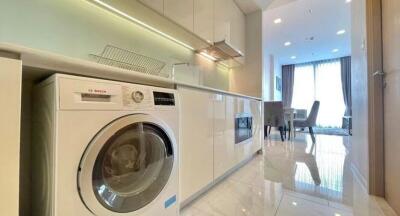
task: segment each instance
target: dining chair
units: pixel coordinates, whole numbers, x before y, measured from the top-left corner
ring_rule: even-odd
[[[307,118],[305,119],[295,119],[293,124],[295,128],[304,128],[308,127],[309,131],[310,134],[313,142],[315,143],[315,135],[313,129],[314,126],[316,126],[316,122],[320,105],[320,101],[314,101],[310,112]]]
[[[280,132],[281,140],[284,141],[285,131],[284,111],[283,107],[283,103],[280,101],[276,101],[272,102],[264,102],[264,120],[265,136],[269,135],[272,127],[277,127]]]

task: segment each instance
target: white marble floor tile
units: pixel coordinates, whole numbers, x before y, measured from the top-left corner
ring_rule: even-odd
[[[181,211],[181,216],[309,216],[397,216],[382,198],[369,196],[356,180],[351,170],[350,146],[349,139],[345,137],[317,135],[317,141],[314,145],[307,134],[298,134],[295,140],[282,142],[273,135],[265,140],[264,153],[255,157],[245,165],[191,203]]]
[[[295,197],[285,194],[279,207],[278,211],[276,215],[279,216],[297,216],[304,215],[311,216],[352,216],[352,213],[330,207],[327,205],[323,205],[317,202],[314,202],[307,200]]]

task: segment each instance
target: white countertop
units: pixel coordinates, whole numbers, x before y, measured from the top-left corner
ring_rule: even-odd
[[[90,61],[61,55],[45,51],[22,46],[8,43],[0,43],[0,51],[4,51],[19,54],[22,61],[23,66],[47,70],[50,71],[67,73],[74,75],[78,75],[122,81],[143,84],[158,86],[162,87],[173,88],[176,86],[184,86],[219,93],[248,98],[256,100],[262,100],[259,98],[236,93],[198,85],[188,84],[157,76],[144,74],[142,73],[109,66]]]

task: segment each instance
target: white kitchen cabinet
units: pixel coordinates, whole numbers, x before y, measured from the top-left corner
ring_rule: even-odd
[[[194,0],[194,33],[203,39],[210,43],[214,41],[214,0]]]
[[[181,201],[184,201],[202,189],[209,184],[213,182],[214,176],[214,167],[213,154],[214,150],[213,145],[213,94],[208,92],[184,87],[179,87],[178,90],[180,97],[180,129],[180,189]]]
[[[138,0],[147,6],[151,8],[161,14],[164,14],[164,0]]]
[[[2,149],[0,152],[0,174],[1,172],[0,183],[2,186],[2,192],[3,196],[0,197],[0,215],[15,216],[19,216],[19,202],[20,158],[20,132],[21,110],[22,61],[18,60],[0,57],[0,67],[1,71],[0,76],[0,96],[1,100],[0,125],[0,133]]]
[[[194,0],[164,0],[164,15],[185,28],[193,32],[194,10]]]
[[[216,179],[221,176],[222,176],[229,170],[234,167],[235,163],[235,159],[234,128],[234,122],[235,118],[234,109],[234,97],[225,95],[220,95],[214,102],[214,178]]]
[[[244,54],[245,52],[245,16],[235,3],[234,0],[215,0],[214,3],[215,12],[214,15],[214,41],[216,42],[220,41],[225,40],[235,48],[239,50]]]
[[[253,129],[252,148],[251,153],[255,153],[261,149],[262,149],[263,141],[263,132],[264,128],[263,117],[262,106],[262,102],[257,100],[251,100],[250,103],[250,107],[253,118]]]

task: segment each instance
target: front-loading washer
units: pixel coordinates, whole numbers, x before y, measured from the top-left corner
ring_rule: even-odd
[[[179,215],[178,188],[178,145],[179,129],[178,98],[175,90],[141,85],[59,74],[55,74],[35,87],[33,120],[32,171],[32,215],[41,216],[174,216]]]

